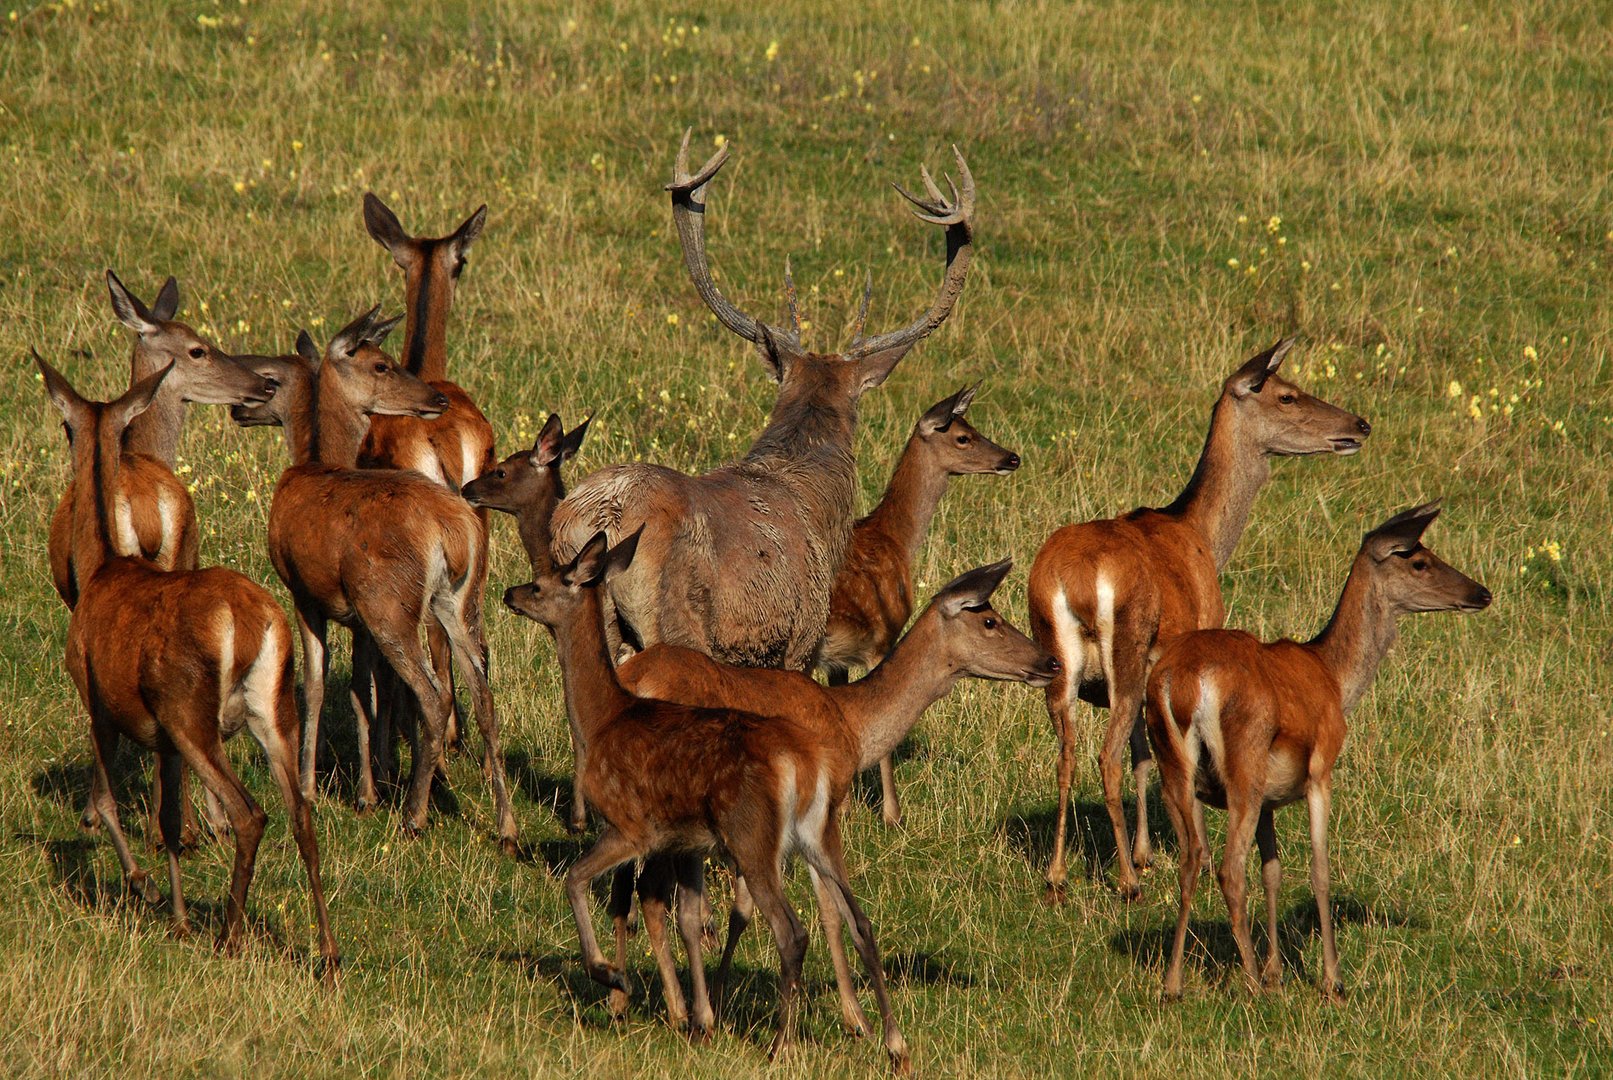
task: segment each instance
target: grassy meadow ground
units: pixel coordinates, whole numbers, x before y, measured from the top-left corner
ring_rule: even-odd
[[[859,797],[846,822],[854,882],[877,927],[916,1064],[928,1075],[1546,1073],[1613,1070],[1613,740],[1608,673],[1613,641],[1613,336],[1607,299],[1613,238],[1608,119],[1613,25],[1594,4],[1330,3],[1257,13],[1241,3],[749,4],[383,5],[19,0],[0,25],[0,767],[0,1069],[9,1074],[528,1074],[877,1075],[884,1055],[840,1034],[829,963],[815,933],[802,1047],[769,1067],[776,957],[762,933],[748,937],[727,1033],[696,1049],[665,1026],[654,987],[617,1026],[581,969],[557,874],[579,849],[557,817],[570,762],[548,635],[490,608],[494,677],[528,861],[498,856],[487,791],[469,760],[453,765],[453,798],[424,840],[401,843],[393,813],[355,819],[339,783],[319,805],[318,826],[346,980],[334,996],[317,990],[302,872],[256,746],[238,739],[233,756],[272,817],[251,902],[252,946],[237,961],[168,937],[166,913],[125,901],[111,844],[77,829],[89,755],[76,697],[59,661],[68,616],[47,583],[44,521],[66,480],[65,441],[25,358],[33,344],[89,392],[123,387],[129,339],[111,317],[100,272],[112,265],[143,298],[177,274],[187,319],[236,352],[286,351],[300,325],[321,337],[379,299],[401,310],[401,278],[361,227],[359,197],[373,188],[417,231],[448,231],[484,200],[491,218],[461,282],[449,370],[483,404],[505,448],[530,440],[547,411],[599,414],[573,475],[638,456],[693,470],[722,463],[760,429],[772,393],[749,348],[711,323],[680,266],[662,185],[686,125],[702,155],[722,135],[735,154],[713,191],[710,244],[726,290],[754,314],[775,316],[789,254],[819,348],[841,341],[865,268],[873,270],[877,329],[909,320],[930,298],[942,264],[938,230],[912,220],[889,188],[965,150],[978,182],[978,258],[958,313],[866,400],[858,442],[864,506],[875,499],[918,412],[967,381],[985,380],[971,420],[1026,458],[1018,475],[956,482],[917,569],[925,594],[958,571],[1011,554],[1020,562],[1000,606],[1023,627],[1025,570],[1055,526],[1171,498],[1188,476],[1219,379],[1282,332],[1303,336],[1289,367],[1307,387],[1372,419],[1374,437],[1355,459],[1280,462],[1225,579],[1232,626],[1307,636],[1325,621],[1361,532],[1394,509],[1443,494],[1432,546],[1497,593],[1487,613],[1412,619],[1357,713],[1339,766],[1332,845],[1346,1003],[1322,1007],[1303,813],[1282,814],[1284,988],[1257,1000],[1230,987],[1226,912],[1212,883],[1199,890],[1185,1003],[1158,1005],[1161,956],[1175,910],[1170,833],[1141,903],[1123,907],[1090,870],[1108,852],[1093,755],[1101,719],[1085,709],[1075,817],[1080,851],[1066,907],[1039,903],[1052,826],[1054,744],[1038,692],[970,684],[926,716],[898,770],[909,824],[891,833]],[[284,453],[274,433],[235,431],[221,410],[194,409],[181,452],[205,534],[202,555],[280,588],[264,554],[265,513]],[[220,921],[230,850],[216,845],[186,858],[187,891],[210,930]],[[124,814],[146,866],[161,868],[144,835],[142,772],[127,770]],[[523,577],[513,527],[495,521],[494,589]],[[641,989],[654,978],[638,937],[633,972]]]

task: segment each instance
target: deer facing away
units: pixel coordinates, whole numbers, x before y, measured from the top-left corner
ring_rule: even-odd
[[[265,589],[234,571],[221,568],[165,571],[121,544],[115,527],[124,435],[130,420],[151,406],[171,368],[143,378],[113,403],[88,401],[36,354],[50,399],[67,421],[75,477],[73,545],[80,592],[69,623],[66,665],[89,716],[94,765],[91,799],[114,845],[130,888],[152,903],[157,889],[134,859],[120,825],[107,766],[122,737],[158,754],[162,781],[159,817],[168,859],[175,932],[189,932],[179,866],[181,771],[188,764],[222,805],[235,839],[235,857],[220,947],[230,952],[240,948],[245,907],[267,815],[237,778],[224,751],[224,740],[245,727],[261,745],[282,795],[308,878],[327,984],[335,983],[339,958],[326,909],[311,811],[297,784],[298,726],[294,698],[291,633],[282,610]]]
[[[1420,542],[1439,510],[1435,502],[1397,514],[1364,536],[1332,618],[1318,636],[1304,644],[1285,639],[1266,644],[1239,630],[1203,630],[1181,636],[1165,647],[1148,680],[1146,714],[1167,807],[1180,842],[1180,907],[1163,988],[1166,1001],[1181,997],[1187,919],[1204,861],[1205,837],[1194,807],[1199,802],[1227,810],[1227,836],[1219,877],[1245,977],[1252,988],[1277,986],[1281,977],[1276,921],[1281,874],[1273,816],[1276,808],[1304,799],[1309,813],[1312,881],[1323,947],[1322,995],[1331,1002],[1342,994],[1329,898],[1328,830],[1334,766],[1346,733],[1345,718],[1364,694],[1397,635],[1398,617],[1415,612],[1482,610],[1492,601],[1490,591],[1451,567]],[[1264,967],[1257,969],[1246,909],[1246,865],[1251,841],[1258,842],[1266,901],[1268,946]]]
[[[1152,765],[1142,718],[1142,704],[1150,658],[1159,646],[1184,632],[1220,626],[1225,615],[1218,577],[1238,544],[1256,495],[1269,477],[1271,457],[1356,453],[1371,430],[1367,421],[1304,392],[1277,372],[1293,341],[1287,338],[1246,362],[1223,383],[1200,459],[1186,488],[1170,506],[1060,528],[1044,543],[1032,567],[1029,585],[1030,626],[1034,637],[1060,660],[1064,670],[1047,689],[1047,706],[1059,746],[1057,822],[1047,881],[1049,900],[1061,900],[1066,881],[1065,838],[1076,741],[1069,714],[1076,697],[1110,711],[1098,760],[1104,799],[1116,841],[1119,893],[1128,900],[1141,895],[1135,866],[1149,864],[1152,850],[1146,819],[1146,780]],[[1129,735],[1138,797],[1135,850],[1129,841],[1121,796],[1121,753]]]
[[[743,459],[696,477],[650,464],[619,465],[595,473],[580,482],[554,515],[555,558],[566,563],[600,529],[616,540],[640,532],[639,553],[631,569],[609,583],[607,631],[614,649],[624,638],[635,647],[667,640],[743,665],[806,669],[826,623],[831,589],[850,537],[855,489],[853,441],[858,398],[884,381],[905,353],[947,319],[963,286],[972,249],[973,180],[959,155],[961,189],[946,199],[924,173],[929,198],[909,197],[922,220],[946,227],[947,266],[938,295],[928,311],[909,326],[865,339],[861,332],[867,296],[851,346],[837,356],[809,352],[801,346],[798,315],[791,330],[762,323],[736,309],[717,289],[705,252],[703,191],[727,159],[726,146],[692,176],[688,171],[686,133],[669,189],[686,267],[700,296],[724,326],[755,345],[779,391],[769,422]],[[794,315],[794,294],[786,271],[786,283]]]
[[[889,653],[912,613],[914,602],[912,568],[951,477],[974,474],[1008,475],[1020,466],[1019,456],[986,438],[964,418],[979,385],[963,389],[926,410],[912,432],[882,499],[871,513],[855,523],[844,560],[834,582],[826,630],[814,661],[832,685],[845,683],[850,669],[871,670]],[[879,760],[882,794],[881,814],[886,825],[899,826],[902,816],[889,754]]]

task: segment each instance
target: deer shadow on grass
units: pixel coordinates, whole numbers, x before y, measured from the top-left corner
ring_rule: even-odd
[[[1066,831],[1068,860],[1081,859],[1086,880],[1095,884],[1103,884],[1116,854],[1113,828],[1105,804],[1098,800],[1071,798],[1071,818]],[[1000,827],[1009,843],[1040,874],[1045,873],[1051,859],[1058,814],[1056,804],[1033,810],[1011,812],[1002,820]],[[1162,800],[1156,789],[1148,793],[1148,821],[1157,863],[1160,853],[1174,854],[1177,850],[1177,839]],[[1123,803],[1129,833],[1135,822],[1135,800],[1127,799]]]
[[[570,774],[558,774],[541,770],[527,751],[513,750],[505,754],[506,773],[520,791],[534,804],[548,807],[563,826],[570,820],[573,780]]]
[[[1196,966],[1207,979],[1235,979],[1242,962],[1227,918],[1209,920],[1190,918],[1185,963]],[[1313,897],[1295,902],[1279,915],[1277,924],[1278,950],[1284,973],[1302,979],[1311,978],[1304,965],[1304,949],[1320,932],[1319,914]],[[1427,929],[1429,924],[1421,915],[1352,895],[1335,893],[1329,899],[1335,930],[1351,925]],[[1174,902],[1171,919],[1146,929],[1126,928],[1110,937],[1111,950],[1131,957],[1138,966],[1163,972],[1175,931]],[[1267,949],[1263,894],[1257,885],[1251,891],[1251,934],[1258,962],[1263,962]],[[1219,904],[1220,896],[1213,872],[1201,881],[1195,901],[1209,891]],[[1171,897],[1177,897],[1173,878]]]

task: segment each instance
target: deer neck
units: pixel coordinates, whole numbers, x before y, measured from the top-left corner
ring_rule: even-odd
[[[316,375],[308,378],[287,380],[276,392],[276,398],[283,400],[282,429],[292,467],[318,462],[317,450],[320,436],[319,414],[316,405]]]
[[[403,367],[424,382],[442,381],[446,376],[446,328],[452,301],[454,283],[451,277],[439,267],[433,251],[427,250],[421,253],[419,272],[410,274],[406,278],[406,319]]]
[[[865,521],[866,525],[893,539],[901,549],[906,565],[911,568],[948,486],[948,472],[928,459],[928,444],[916,433],[910,438],[881,500]]]
[[[530,569],[534,577],[552,569],[552,516],[558,497],[523,507],[516,515],[516,521],[519,539],[528,557]]]
[[[186,412],[186,405],[177,379],[171,378],[165,380],[149,407],[131,420],[124,434],[123,452],[146,454],[155,458],[171,469],[177,464],[177,450]],[[131,358],[131,384],[156,373],[166,365],[164,356],[155,355],[137,338]]]
[[[313,419],[313,433],[307,444],[312,449],[311,460],[326,465],[346,469],[356,468],[360,449],[369,429],[369,417],[345,396],[339,380],[322,371],[316,378],[313,406],[309,413]]]
[[[91,444],[82,451],[74,451],[75,479],[73,487],[73,546],[74,573],[82,588],[108,560],[120,556],[115,544],[116,500],[121,471],[121,449],[115,445],[103,445],[100,439],[86,439]]]
[[[936,657],[944,654],[939,615],[932,608],[925,611],[887,657],[863,678],[855,682],[830,689],[858,744],[861,767],[866,767],[889,755],[902,741],[930,706],[947,695],[961,675],[949,665],[936,663]]]
[[[622,688],[611,660],[603,629],[599,590],[602,586],[585,587],[580,609],[563,624],[553,628],[568,714],[575,719],[587,742],[591,742],[598,731],[629,707],[635,699]]]
[[[1232,399],[1224,395],[1216,404],[1203,450],[1187,487],[1168,509],[1203,535],[1211,550],[1218,570],[1226,567],[1245,529],[1254,500],[1269,477],[1270,465],[1263,452],[1241,429]]]
[[[1398,636],[1396,610],[1375,580],[1367,555],[1361,554],[1352,568],[1332,618],[1310,646],[1340,686],[1343,711],[1347,713],[1353,709],[1372,682],[1379,666]]]
[[[745,456],[747,462],[773,466],[783,466],[793,462],[811,463],[849,461],[857,419],[855,404],[824,400],[825,395],[798,395],[781,393],[774,406],[767,424]]]

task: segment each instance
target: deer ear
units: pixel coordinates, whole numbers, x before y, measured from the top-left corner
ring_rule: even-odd
[[[156,321],[165,322],[172,320],[178,308],[180,297],[179,288],[175,277],[170,276],[160,290],[151,309],[151,314]]]
[[[455,254],[462,258],[479,236],[485,224],[487,209],[485,203],[460,225],[450,239]]]
[[[1422,505],[1397,513],[1367,534],[1362,546],[1375,561],[1381,562],[1392,556],[1407,554],[1417,549],[1426,530],[1440,513],[1442,500],[1436,499]]]
[[[352,356],[363,343],[374,327],[380,308],[377,304],[345,326],[329,341],[326,350],[326,356]]]
[[[561,419],[558,414],[550,413],[535,442],[530,455],[530,463],[535,467],[545,467],[559,460],[562,456],[564,435]]]
[[[392,253],[396,262],[402,267],[403,263],[400,253],[407,250],[411,239],[392,210],[385,205],[373,192],[366,192],[363,201],[363,218],[367,231],[378,243]]]
[[[928,431],[937,433],[946,431],[955,419],[964,415],[978,388],[978,384],[960,390],[948,398],[936,403],[924,415],[920,424]]]
[[[1260,393],[1269,377],[1276,372],[1296,340],[1293,336],[1278,341],[1271,347],[1248,360],[1227,380],[1226,387],[1234,396],[1240,398]]]
[[[33,359],[43,378],[48,396],[52,402],[62,414],[71,429],[80,421],[88,407],[88,402],[78,394],[65,377],[41,357],[37,350],[30,350]]]
[[[379,347],[389,335],[404,319],[404,315],[400,315],[374,323],[364,335],[362,342]]]
[[[759,339],[756,344],[769,377],[776,383],[782,384],[788,357],[777,339],[766,325],[758,323]]]
[[[630,566],[635,556],[644,527],[642,524],[637,530],[610,550],[606,557],[605,564],[601,572],[601,577],[622,573]]]
[[[559,571],[561,582],[568,587],[586,586],[597,582],[603,574],[608,552],[608,535],[603,531],[599,531],[585,543],[571,563]]]
[[[175,365],[171,362],[160,370],[137,381],[122,395],[108,405],[108,413],[116,429],[121,432],[132,419],[148,409],[164,381]]]
[[[106,272],[106,279],[113,309],[118,318],[125,326],[139,334],[144,335],[159,330],[151,311],[136,297],[131,293],[110,268]]]
[[[881,385],[899,362],[911,348],[913,343],[899,344],[887,350],[873,353],[856,361],[860,365],[861,390],[865,391]]]
[[[300,329],[296,339],[295,348],[298,355],[317,370],[322,357],[317,346],[309,333],[306,329]]]
[[[575,455],[578,451],[593,417],[591,412],[584,420],[565,435],[561,443],[560,452],[561,460],[569,459]]]
[[[948,617],[955,616],[962,611],[988,605],[991,597],[1012,568],[1012,559],[1006,559],[997,563],[971,570],[954,579],[938,592],[933,602]]]

